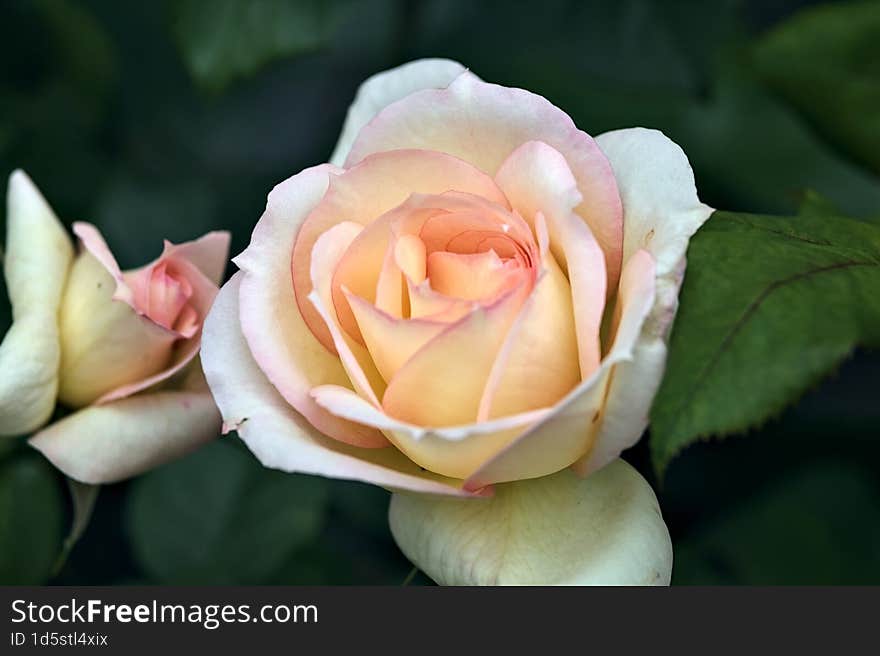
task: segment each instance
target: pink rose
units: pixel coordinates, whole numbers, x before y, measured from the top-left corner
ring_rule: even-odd
[[[20,170],[10,177],[6,273],[15,320],[0,349],[0,434],[19,434],[39,428],[49,418],[57,401],[74,412],[37,433],[29,442],[70,477],[86,483],[105,483],[127,478],[188,451],[218,434],[219,420],[195,358],[199,351],[202,323],[216,295],[228,252],[229,235],[218,231],[179,246],[166,242],[163,254],[150,265],[123,273],[97,229],[86,223],[75,223],[72,230],[81,240],[80,254],[73,258],[69,237],[33,183]]]
[[[676,309],[688,240],[712,211],[698,200],[692,172],[683,151],[659,132],[644,129],[620,130],[592,139],[546,99],[525,91],[485,83],[455,62],[423,59],[371,78],[358,91],[331,162],[291,176],[273,190],[247,250],[234,260],[241,270],[224,286],[206,323],[203,358],[207,379],[229,430],[235,429],[264,465],[285,470],[367,481],[400,491],[391,502],[391,527],[404,553],[440,582],[668,582],[671,559],[668,536],[649,486],[622,461],[583,481],[566,470],[585,476],[608,465],[639,439],[664,368],[667,334]],[[523,548],[523,561],[506,572],[467,540],[497,549]],[[563,521],[570,528],[542,541],[526,538],[530,526],[559,526]],[[492,501],[441,500],[432,495],[492,496]],[[479,531],[453,530],[468,517],[481,517]],[[605,543],[583,541],[598,530],[612,537]],[[553,563],[564,552],[577,565]],[[610,560],[596,550],[616,549]]]

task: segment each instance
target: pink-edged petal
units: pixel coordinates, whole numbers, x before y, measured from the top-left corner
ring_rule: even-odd
[[[399,369],[424,345],[448,327],[448,323],[415,319],[401,319],[390,315],[368,302],[345,289],[347,302],[353,312],[368,350],[378,370],[385,381],[390,381]]]
[[[210,393],[206,391],[169,391],[135,396],[103,405],[91,406],[78,411],[51,425],[34,436],[29,442],[66,475],[81,482],[92,484],[112,483],[132,477],[185,454],[219,435],[221,420]]]
[[[172,350],[170,361],[162,370],[152,375],[118,386],[99,397],[95,403],[102,404],[130,396],[167,380],[178,373],[193,360],[200,348],[201,332],[201,323],[199,329],[191,338],[177,341]],[[206,317],[218,292],[214,282],[187,260],[179,264],[185,271],[186,278],[192,286],[191,304],[198,317]]]
[[[138,306],[144,309],[144,314],[164,328],[181,333],[185,337],[191,337],[198,325],[189,320],[189,312],[184,312],[194,291],[192,285],[167,259],[145,270],[136,279],[138,285],[132,285]]]
[[[73,254],[73,246],[63,226],[45,199],[27,175],[20,169],[10,175],[7,192],[6,249],[3,263],[7,289],[12,308],[13,323],[0,344],[0,435],[20,435],[37,428],[49,419],[55,406],[58,383],[58,370],[61,356],[57,315]]]
[[[113,295],[113,300],[120,300],[135,309],[134,292],[124,277],[120,268],[99,230],[94,225],[84,222],[75,222],[72,227],[73,232],[80,240],[84,249],[93,255],[101,264],[116,283],[116,288]]]
[[[423,426],[446,426],[476,422],[481,395],[506,334],[531,290],[524,284],[503,296],[492,305],[479,307],[460,321],[451,325],[413,355],[389,382],[382,403],[386,413],[402,421]],[[434,471],[438,469],[422,464]]]
[[[582,200],[576,179],[564,157],[556,150],[544,143],[533,141],[521,146],[506,159],[496,175],[496,181],[505,192],[514,208],[525,217],[533,217],[540,212],[546,219],[551,251],[567,272],[572,294],[581,375],[584,379],[597,369],[601,357],[600,332],[606,297],[606,276],[604,255],[590,229],[573,211]]]
[[[61,355],[58,392],[59,401],[71,408],[79,408],[93,403],[99,398],[117,388],[154,375],[168,366],[177,335],[155,323],[125,302],[113,300],[114,279],[101,262],[88,252],[83,252],[75,260],[70,270],[58,314]]]
[[[605,133],[596,139],[610,160],[617,176],[625,213],[624,256],[628,257],[639,249],[646,249],[656,260],[656,301],[634,348],[634,358],[616,367],[593,449],[573,467],[584,476],[602,467],[638,441],[647,425],[650,407],[665,370],[668,334],[677,309],[678,293],[686,267],[685,255],[689,239],[714,210],[699,201],[692,170],[683,151],[659,131],[636,128]]]
[[[333,338],[335,349],[355,390],[374,405],[379,406],[378,394],[384,393],[385,383],[366,349],[341,330],[331,298],[331,283],[334,270],[340,258],[363,228],[360,224],[349,222],[343,222],[330,229],[318,239],[313,250],[311,276],[314,289],[309,298],[323,319]],[[357,441],[356,446],[370,446]],[[388,445],[383,440],[380,445]]]
[[[515,212],[511,212],[506,197],[501,204],[493,199],[458,190],[454,190],[432,196],[423,194],[413,195],[408,202],[413,209],[432,208],[442,209],[446,214],[438,213],[427,217],[419,226],[419,235],[425,244],[427,252],[448,251],[459,253],[474,253],[493,248],[503,257],[513,256],[517,251],[510,246],[527,247],[533,245],[533,235],[527,222]]]
[[[298,309],[291,280],[290,257],[297,231],[309,213],[324,195],[332,169],[326,166],[319,166],[304,171],[280,184],[270,193],[266,210],[254,230],[249,247],[233,261],[242,269],[240,303],[235,302],[235,316],[222,319],[241,326],[254,359],[282,397],[321,432],[339,440],[358,441],[377,441],[381,436],[374,430],[336,418],[318,406],[309,395],[309,390],[316,385],[327,384],[349,385],[349,379],[337,355],[327,351],[308,327]],[[218,312],[216,303],[209,316]]]
[[[543,274],[513,324],[494,364],[481,398],[477,419],[484,420],[522,412],[536,408],[553,406],[573,389],[582,379],[578,362],[578,346],[573,316],[572,291],[567,280],[550,252],[544,247],[542,251]],[[539,214],[539,233],[546,230]]]
[[[447,59],[432,58],[417,60],[387,71],[374,75],[362,83],[348,112],[340,137],[329,161],[340,167],[347,157],[353,142],[362,128],[384,107],[418,90],[429,88],[444,88],[466,69],[460,63]]]
[[[139,314],[149,318],[159,327],[177,336],[191,337],[192,331],[187,334],[176,330],[177,326],[168,328],[150,316],[148,296],[144,286],[149,284],[155,267],[166,265],[184,270],[182,274],[188,284],[194,284],[188,278],[199,279],[199,294],[207,288],[216,293],[217,279],[222,276],[222,270],[218,275],[219,262],[224,262],[228,253],[229,233],[223,232],[210,233],[199,240],[176,245],[166,241],[163,254],[153,262],[137,269],[123,272],[98,229],[90,223],[76,222],[73,226],[73,232],[80,240],[84,249],[98,261],[112,278],[116,285],[111,300],[124,302]],[[193,303],[200,307],[205,304],[200,300],[193,298]],[[195,261],[190,261],[189,255],[195,256]],[[204,312],[199,312],[200,317],[204,317]],[[211,275],[206,274],[204,267]]]
[[[653,307],[655,295],[654,260],[646,251],[638,251],[629,261],[622,274],[618,296],[621,309],[615,340],[609,352],[598,369],[555,407],[547,419],[509,444],[504,450],[487,462],[465,482],[468,489],[478,489],[493,483],[539,477],[555,472],[574,463],[588,452],[594,443],[608,386],[617,364],[634,359],[634,349],[646,318]]]
[[[166,241],[164,246],[163,257],[182,259],[188,261],[198,268],[207,278],[219,286],[222,280],[228,260],[231,235],[226,231],[212,231],[195,240],[178,244]]]
[[[614,287],[621,269],[623,233],[622,207],[613,171],[605,156],[590,136],[576,128],[569,116],[545,99],[529,92],[485,83],[466,71],[444,89],[429,89],[415,92],[388,106],[361,130],[346,161],[347,167],[374,153],[405,148],[415,148],[441,151],[468,161],[483,171],[494,175],[513,150],[530,141],[544,141],[563,155],[574,175],[583,200],[575,211],[590,227],[605,254],[609,282]]]
[[[506,207],[506,200],[491,178],[464,161],[442,153],[414,150],[406,150],[378,154],[345,171],[334,168],[326,194],[316,205],[298,231],[296,238],[291,266],[297,301],[307,323],[328,350],[333,351],[332,341],[320,318],[307,300],[311,287],[309,275],[311,252],[318,237],[334,225],[343,221],[350,221],[366,225],[403,203],[411,194],[441,194],[450,190],[462,191]],[[357,290],[358,294],[371,299],[375,289],[368,292]]]
[[[255,361],[238,324],[240,291],[243,274],[238,272],[221,290],[205,325],[202,352],[202,363],[209,386],[228,430],[235,429],[254,454],[265,466],[285,471],[320,475],[367,482],[391,488],[438,494],[466,496],[474,494],[461,489],[461,481],[435,475],[421,469],[396,449],[362,449],[322,435],[310,422],[292,408],[269,381]],[[355,425],[351,422],[336,418],[340,422]]]
[[[320,405],[338,416],[382,430],[400,451],[425,470],[439,472],[455,478],[465,478],[493,455],[497,453],[520,434],[544,420],[551,413],[551,408],[541,408],[492,420],[449,426],[429,428],[399,420],[370,404],[349,390],[335,386],[321,386],[312,390],[312,394]],[[471,492],[480,492],[476,488],[470,487]]]

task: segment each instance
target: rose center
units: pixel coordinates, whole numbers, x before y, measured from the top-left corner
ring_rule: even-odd
[[[518,288],[527,293],[535,283],[540,256],[530,228],[521,217],[505,208],[475,196],[450,192],[433,196],[414,195],[406,202],[366,226],[351,243],[339,261],[332,279],[332,296],[340,325],[349,336],[364,345],[362,328],[350,305],[351,297],[358,297],[389,318],[399,320],[417,319],[438,324],[449,324],[461,320],[479,306],[489,306]]]
[[[144,273],[143,284],[136,286],[135,304],[143,314],[160,326],[178,333],[185,337],[191,337],[198,329],[198,313],[192,305],[193,288],[185,276],[169,261],[163,260]]]

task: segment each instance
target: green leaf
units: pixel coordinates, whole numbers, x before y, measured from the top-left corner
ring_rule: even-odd
[[[24,584],[32,585],[45,583],[51,575],[52,567],[61,547],[61,535],[63,496],[54,471],[44,460],[35,454],[28,453],[0,461],[0,583],[5,585]]]
[[[824,463],[806,467],[749,496],[733,509],[675,544],[674,584],[827,585],[880,583],[880,490],[870,474],[859,467],[837,463]]]
[[[813,7],[804,10],[772,31],[759,42],[754,51],[754,61],[758,71],[768,83],[809,120],[821,134],[869,166],[876,172],[880,172],[880,59],[880,3],[873,1],[842,3]]]
[[[197,83],[207,90],[219,91],[233,80],[251,75],[269,62],[278,58],[296,55],[316,49],[330,38],[347,3],[322,0],[252,0],[245,2],[238,0],[183,0],[173,4],[174,18],[174,33],[188,69]]]
[[[779,217],[716,212],[692,240],[688,251],[688,267],[680,299],[681,305],[671,338],[667,372],[652,408],[651,452],[656,467],[661,473],[676,452],[699,438],[741,432],[778,413],[838,365],[858,345],[880,347],[880,230],[875,225],[838,217]]]
[[[159,582],[185,584],[258,584],[266,581],[289,560],[296,550],[315,538],[321,529],[328,493],[327,481],[321,478],[287,474],[262,467],[252,456],[237,449],[225,438],[202,449],[184,459],[161,468],[134,482],[128,509],[128,530],[136,556],[145,570]]]

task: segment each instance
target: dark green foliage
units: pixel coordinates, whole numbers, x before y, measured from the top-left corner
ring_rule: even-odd
[[[136,481],[130,498],[128,529],[136,556],[146,571],[159,582],[178,583],[254,584],[267,582],[299,548],[314,540],[320,531],[328,498],[329,482],[318,477],[298,476],[265,469],[249,455],[221,440],[184,459],[161,468]]]
[[[756,67],[762,76],[830,141],[880,173],[880,40],[880,3],[871,0],[824,5],[806,9],[765,36],[753,50]]]
[[[680,299],[681,305],[671,339],[667,372],[653,407],[651,447],[655,464],[661,472],[678,451],[698,438],[742,432],[779,413],[836,366],[858,346],[880,346],[880,230],[874,225],[843,218],[824,216],[776,217],[716,212],[692,240],[688,254],[688,268]]]
[[[880,584],[880,490],[875,479],[863,468],[832,462],[824,465],[812,465],[793,472],[763,490],[747,492],[745,500],[733,509],[719,509],[718,516],[693,535],[676,545],[673,584],[719,584],[788,585],[809,582],[813,584]]]
[[[34,453],[14,453],[0,460],[0,581],[4,584],[39,584],[49,579],[53,565],[61,547],[62,535],[63,492],[52,467]],[[12,438],[1,438],[8,443]]]
[[[208,90],[219,91],[233,80],[254,74],[264,65],[273,60],[310,51],[324,44],[331,36],[339,18],[345,9],[345,2],[328,2],[320,0],[251,0],[245,3],[238,0],[183,0],[171,4],[174,15],[174,32],[188,68],[197,83]]]

